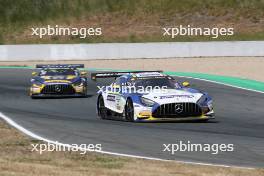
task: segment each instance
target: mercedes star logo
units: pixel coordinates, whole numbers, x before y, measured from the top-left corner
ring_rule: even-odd
[[[56,92],[60,92],[61,90],[60,86],[58,85],[56,85],[55,88]]]
[[[183,105],[181,104],[177,104],[176,103],[175,108],[176,113],[180,113],[183,112]]]

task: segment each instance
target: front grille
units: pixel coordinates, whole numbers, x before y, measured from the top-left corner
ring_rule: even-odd
[[[50,85],[47,85],[42,89],[41,93],[44,94],[61,94],[70,95],[75,93],[75,92],[74,88],[70,85],[64,84],[54,84]]]
[[[198,105],[195,103],[172,103],[170,104],[164,104],[159,106],[153,113],[153,117],[158,118],[175,118],[190,117],[194,117],[201,116],[202,114],[202,110],[199,105]]]

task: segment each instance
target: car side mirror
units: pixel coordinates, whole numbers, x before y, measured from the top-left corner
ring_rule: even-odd
[[[37,76],[39,74],[36,72],[32,72],[32,76]]]
[[[183,82],[182,85],[184,87],[189,87],[190,85],[190,83],[188,82]]]
[[[86,77],[87,76],[87,72],[82,72],[80,73],[81,77]]]

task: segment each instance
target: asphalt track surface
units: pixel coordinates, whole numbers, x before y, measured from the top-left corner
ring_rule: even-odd
[[[89,97],[85,98],[43,99],[32,100],[28,95],[29,82],[32,70],[6,69],[0,69],[0,111],[25,128],[36,134],[54,141],[70,144],[101,144],[104,151],[165,159],[226,165],[230,165],[250,167],[264,167],[264,94],[230,87],[223,85],[197,80],[178,78],[181,81],[186,80],[190,81],[193,86],[202,90],[206,90],[214,99],[216,115],[216,119],[206,123],[189,122],[159,123],[135,123],[107,120],[101,120],[97,118],[95,109],[97,85],[107,85],[112,80],[100,80],[96,83],[89,80]],[[202,144],[206,143],[213,144],[234,144],[234,152],[224,152],[214,155],[209,152],[177,152],[173,155],[168,152],[163,152],[163,144],[177,144],[180,140],[185,142],[189,141],[194,144]]]

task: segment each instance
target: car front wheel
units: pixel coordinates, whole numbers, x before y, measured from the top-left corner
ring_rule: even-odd
[[[102,96],[99,96],[97,104],[98,116],[102,119],[107,119],[108,115],[107,114],[107,109],[104,104],[104,100]]]
[[[133,103],[131,99],[128,99],[126,103],[125,110],[125,117],[126,121],[133,122],[134,120],[134,110]]]

